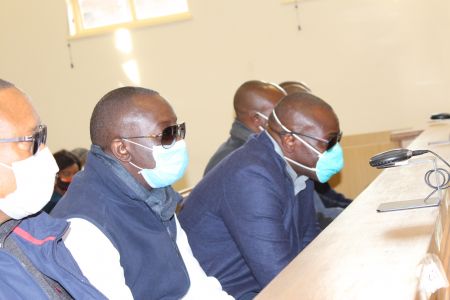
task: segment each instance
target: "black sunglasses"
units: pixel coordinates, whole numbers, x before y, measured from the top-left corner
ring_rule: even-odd
[[[300,136],[301,136],[315,140],[323,143],[327,145],[326,149],[327,151],[334,147],[337,143],[341,141],[342,135],[344,133],[340,132],[328,140],[323,139],[300,133],[292,131],[281,131],[280,134],[294,134]]]
[[[122,137],[125,139],[148,138],[160,138],[161,143],[162,147],[167,149],[171,147],[177,140],[185,138],[186,130],[185,122],[181,124],[178,124],[169,126],[167,127],[159,134],[143,136],[126,137]]]
[[[32,135],[28,136],[19,137],[11,138],[6,138],[0,139],[0,143],[21,142],[33,142],[33,149],[32,153],[33,155],[37,153],[39,148],[42,144],[46,144],[47,136],[47,126],[45,125],[39,125],[37,131],[35,131]]]

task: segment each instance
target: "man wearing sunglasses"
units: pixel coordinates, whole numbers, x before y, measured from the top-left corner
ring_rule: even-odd
[[[329,225],[343,210],[345,208],[350,204],[352,200],[348,199],[344,195],[337,192],[332,188],[328,182],[323,183],[316,181],[314,184],[316,193],[320,197],[315,197],[315,206],[319,223],[322,229]],[[305,84],[301,82],[293,81],[286,81],[279,84],[286,91],[288,95],[301,92],[306,92],[311,93],[311,89]]]
[[[299,92],[305,92],[310,93],[311,91],[304,83],[292,81],[281,82],[279,86],[266,82],[253,80],[246,82],[239,87],[235,94],[234,101],[234,106],[236,118],[232,125],[230,132],[230,136],[225,143],[223,143],[210,159],[205,169],[204,176],[218,164],[221,160],[244,144],[252,134],[262,131],[267,125],[267,120],[270,113],[281,98],[287,94]],[[333,190],[328,183],[314,182],[315,188],[314,200],[316,212],[320,227],[322,229],[326,228],[352,201]]]
[[[148,89],[135,87],[123,87],[107,93],[96,105],[91,117],[90,130],[92,145],[83,171],[74,178],[68,190],[53,210],[51,214],[71,220],[71,230],[66,239],[66,243],[88,279],[110,299],[227,299],[232,298],[223,292],[219,282],[214,278],[207,276],[193,255],[186,236],[174,214],[177,204],[182,198],[170,186],[183,176],[188,160],[185,140],[185,123],[177,123],[177,118],[170,104],[156,92]]]
[[[228,156],[204,177],[190,194],[179,216],[180,222],[188,235],[195,255],[208,274],[217,277],[225,290],[238,299],[251,299],[275,277],[287,264],[315,238],[319,231],[315,213],[313,196],[314,184],[310,179],[325,182],[343,167],[342,150],[338,142],[341,136],[338,119],[330,106],[318,97],[308,93],[299,93],[284,97],[275,107],[269,118],[267,131],[251,137],[244,145]]]
[[[58,167],[49,149],[45,146],[47,134],[47,127],[41,124],[39,117],[26,96],[12,84],[0,79],[0,242],[0,299],[107,299],[94,288],[82,274],[62,240],[62,236],[68,229],[68,223],[62,220],[53,219],[45,213],[38,213],[50,199]]]

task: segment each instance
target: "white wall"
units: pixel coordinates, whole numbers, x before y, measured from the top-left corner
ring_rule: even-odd
[[[89,145],[89,118],[94,105],[106,92],[123,84],[131,84],[120,66],[129,59],[137,60],[143,86],[156,89],[172,103],[180,119],[187,121],[191,163],[185,180],[179,187],[196,184],[209,157],[226,137],[233,117],[232,97],[236,88],[245,80],[262,79],[277,82],[288,80],[302,80],[309,84],[314,92],[332,105],[340,117],[342,130],[348,134],[403,128],[424,124],[432,112],[449,111],[450,77],[450,43],[448,38],[450,31],[450,2],[445,0],[300,0],[299,18],[303,29],[298,32],[294,5],[281,4],[281,0],[264,1],[252,0],[205,1],[189,0],[193,18],[184,22],[131,30],[134,49],[131,55],[123,55],[114,48],[114,34],[71,41],[74,68],[70,69],[67,46],[65,3],[60,0],[32,1],[20,0],[8,1],[2,0],[0,12],[0,77],[12,81],[31,95],[44,121],[50,128],[49,146],[54,150]]]

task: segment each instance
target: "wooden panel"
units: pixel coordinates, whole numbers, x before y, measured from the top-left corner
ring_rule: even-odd
[[[368,163],[370,157],[376,154],[389,149],[400,147],[400,141],[391,141],[391,131],[382,132],[354,135],[348,136],[344,136],[341,143],[344,153],[345,164],[344,169],[330,180],[330,185],[345,196],[352,199],[356,198],[380,173],[382,171],[370,167]]]
[[[391,140],[399,143],[401,148],[408,148],[408,147],[415,138],[423,132],[423,129],[409,129],[407,130],[399,130],[391,132]]]
[[[432,241],[429,248],[429,252],[436,254],[439,258],[441,262],[445,272],[447,278],[450,278],[450,245],[449,240],[450,218],[449,220],[450,213],[449,209],[450,199],[450,192],[446,192],[445,202],[441,203],[440,210],[440,214],[435,224],[435,229],[433,234]],[[450,288],[441,288],[436,292],[432,295],[431,299],[450,299]]]

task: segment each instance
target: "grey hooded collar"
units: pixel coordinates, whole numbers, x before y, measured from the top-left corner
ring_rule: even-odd
[[[253,132],[249,129],[241,122],[239,120],[235,119],[232,125],[232,127],[230,131],[230,135],[234,138],[240,140],[241,140],[244,144],[252,133],[253,135]]]
[[[170,186],[162,188],[154,188],[150,190],[147,189],[143,186],[114,158],[106,153],[97,145],[92,145],[91,150],[92,154],[104,163],[116,177],[118,177],[123,184],[129,195],[133,200],[144,201],[156,215],[160,217],[162,221],[167,221],[171,219],[175,213],[176,207],[182,197]]]

